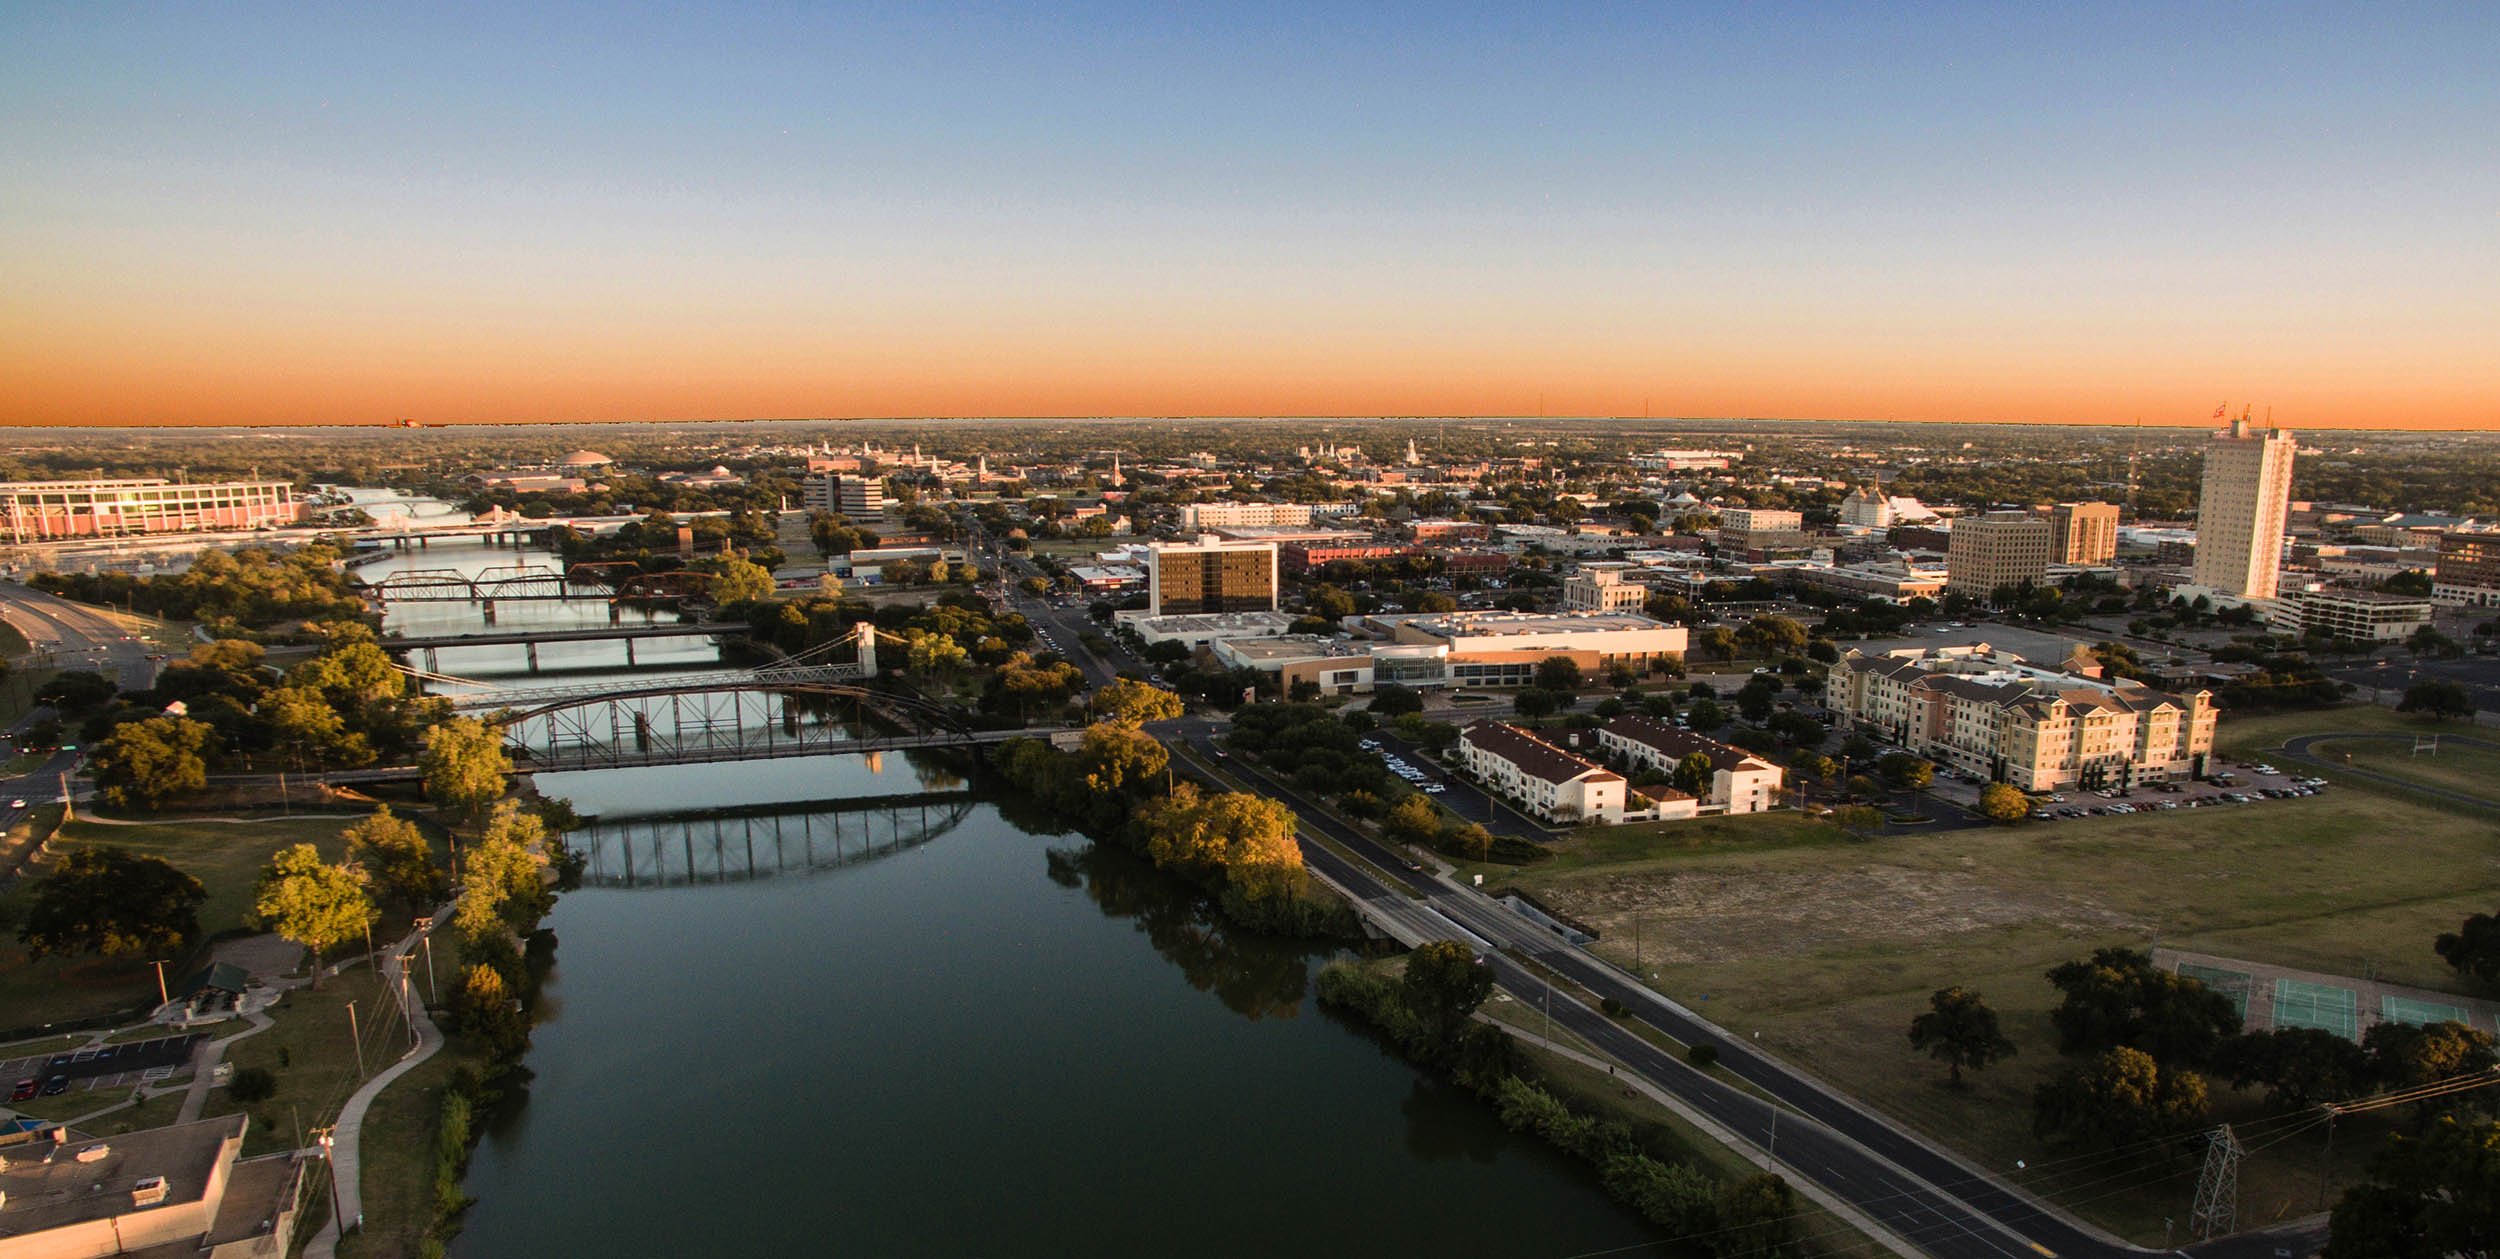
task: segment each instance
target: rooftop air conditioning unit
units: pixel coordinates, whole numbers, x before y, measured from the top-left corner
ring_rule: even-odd
[[[98,1162],[110,1155],[110,1145],[103,1143],[96,1143],[81,1148],[74,1156],[75,1161],[81,1164]]]
[[[142,1178],[133,1185],[132,1194],[134,1206],[141,1207],[153,1206],[166,1200],[169,1186],[162,1175]]]

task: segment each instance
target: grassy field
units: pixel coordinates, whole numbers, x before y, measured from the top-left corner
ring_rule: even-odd
[[[223,1087],[210,1093],[203,1117],[247,1111],[253,1116],[245,1156],[299,1148],[298,1123],[307,1129],[327,1121],[361,1081],[347,1005],[353,1003],[368,1074],[395,1062],[410,1045],[409,1033],[398,1015],[395,994],[383,992],[374,972],[360,965],[325,981],[318,990],[302,987],[289,992],[268,1011],[275,1026],[230,1045],[223,1060],[239,1072],[247,1068],[267,1069],[277,1081],[273,1097],[244,1106]]]
[[[1553,863],[1510,872],[1509,881],[1605,932],[1597,950],[1629,966],[1636,942],[1659,987],[1722,1023],[1998,1169],[2057,1157],[2030,1135],[2030,1091],[2063,1068],[2049,1024],[2048,967],[2101,946],[2162,944],[2349,975],[2369,966],[2391,981],[2447,990],[2457,981],[2428,945],[2468,913],[2500,905],[2500,833],[2486,820],[2410,802],[2397,792],[2339,787],[2317,797],[2187,813],[2141,815],[1853,843],[1787,815],[1726,820],[1688,840],[1597,832],[1568,839]],[[1999,1011],[2021,1054],[1958,1092],[1945,1088],[1943,1070],[1910,1052],[1905,1028],[1933,990],[1955,983],[1979,989]],[[2309,1133],[2252,1158],[2243,1172],[2243,1224],[2314,1210],[2317,1147]],[[2107,1183],[2063,1192],[2087,1215],[2140,1241],[2159,1240],[2164,1216],[2184,1217],[2193,1173],[2115,1194]],[[2393,714],[2334,712],[2265,720],[2299,730],[2369,729]],[[2353,1172],[2377,1142],[2350,1124],[2336,1144],[2339,1178]],[[2220,1118],[2254,1118],[2253,1099],[2226,1097]],[[2243,731],[2254,747],[2279,746],[2281,732]]]
[[[2446,741],[2434,751],[2415,752],[2412,744],[2397,741],[2356,739],[2320,741],[2313,750],[2328,760],[2342,759],[2355,767],[2430,786],[2455,791],[2487,799],[2500,799],[2500,750]]]
[[[207,938],[246,926],[252,889],[260,871],[275,851],[298,842],[313,842],[333,860],[345,851],[341,831],[353,819],[334,816],[265,819],[246,824],[171,821],[125,826],[81,820],[66,824],[53,844],[56,855],[82,845],[116,846],[164,859],[199,879],[208,894],[199,914],[203,938],[193,957],[167,966],[168,979],[177,979],[205,953]],[[154,1001],[157,992],[155,972],[145,959],[89,957],[30,960],[12,933],[0,939],[0,1007],[21,1021],[76,1019]],[[19,883],[0,908],[11,909],[27,894],[28,883]]]

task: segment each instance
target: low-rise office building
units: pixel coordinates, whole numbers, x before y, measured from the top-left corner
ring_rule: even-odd
[[[1968,646],[1899,650],[1876,656],[1852,649],[1830,672],[1825,698],[1842,728],[1862,731],[1958,771],[2036,791],[2128,784],[2204,775],[2210,757],[2217,714],[2210,692],[2167,693],[2124,680],[2109,681],[2081,649],[2062,667],[2045,667],[1983,643]]]
[[[1549,822],[1573,823],[1586,822],[1618,823],[1624,820],[1628,784],[1624,777],[1516,727],[1487,719],[1473,722],[1462,730],[1458,745],[1459,760],[1471,776],[1490,789],[1513,800],[1532,815]]]
[[[78,1137],[65,1128],[0,1149],[0,1255],[71,1259],[137,1254],[199,1256],[203,1259],[275,1259],[288,1253],[297,1216],[302,1165],[291,1152],[241,1159],[248,1119],[240,1114],[90,1139]]]
[[[1796,511],[1771,509],[1727,508],[1720,512],[1719,540],[1723,550],[1750,551],[1802,545],[1805,538],[1802,513]]]
[[[1549,655],[1585,653],[1601,665],[1623,663],[1642,670],[1671,658],[1680,659],[1687,648],[1687,629],[1635,613],[1617,611],[1549,614],[1506,612],[1458,612],[1355,617],[1356,627],[1399,643],[1446,646],[1453,658],[1518,655],[1536,659]]]
[[[1134,631],[1146,643],[1177,642],[1194,648],[1208,646],[1220,639],[1278,637],[1288,633],[1295,618],[1282,612],[1264,611],[1156,615],[1142,608],[1115,612],[1114,624]]]
[[[2431,599],[2362,591],[2320,588],[2288,591],[2275,603],[2271,627],[2298,636],[2319,634],[2338,639],[2363,642],[2398,642],[2431,625],[2433,604]]]
[[[1784,769],[1766,759],[1683,728],[1644,715],[1626,714],[1616,717],[1598,731],[1599,744],[1611,756],[1622,756],[1638,767],[1672,773],[1689,756],[1699,754],[1711,762],[1711,779],[1708,791],[1697,798],[1699,813],[1744,814],[1766,811],[1776,805],[1784,782]]]
[[[2500,530],[2483,531],[2455,531],[2441,534],[2433,578],[2434,597],[2442,601],[2479,607],[2500,606]]]
[[[1955,520],[1949,537],[1947,589],[1986,599],[1996,588],[2043,580],[2052,558],[2053,529],[2048,519],[2021,512],[1998,512]]]

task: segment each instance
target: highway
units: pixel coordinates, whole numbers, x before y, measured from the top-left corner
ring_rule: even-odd
[[[38,653],[48,653],[56,669],[94,669],[114,681],[124,690],[143,690],[153,686],[158,664],[147,657],[156,650],[149,642],[136,636],[126,619],[112,612],[58,598],[13,582],[0,582],[0,615],[19,630]]]
[[[1377,910],[1424,927],[1435,917],[1499,949],[1489,958],[1504,989],[1542,1007],[1547,984],[1531,963],[1603,998],[1613,998],[1641,1022],[1685,1045],[1712,1045],[1720,1055],[1718,1071],[1752,1086],[1779,1102],[1776,1139],[1771,1106],[1691,1066],[1557,988],[1549,1000],[1557,1023],[1759,1149],[1770,1149],[1785,1174],[1811,1182],[1894,1232],[1922,1253],[1953,1259],[2006,1256],[2113,1259],[2150,1253],[2074,1221],[1760,1051],[1609,965],[1559,941],[1547,928],[1435,873],[1407,869],[1407,859],[1357,832],[1283,783],[1236,758],[1214,762],[1253,789],[1289,804],[1309,828],[1373,865],[1368,871],[1318,843],[1302,844],[1308,864]],[[2234,1257],[2306,1252],[2308,1237],[2298,1227],[2221,1239],[2184,1253]],[[1191,717],[1156,727],[1166,737],[1212,751],[1218,722]]]

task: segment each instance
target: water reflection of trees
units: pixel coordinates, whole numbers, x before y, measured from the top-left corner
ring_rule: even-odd
[[[1213,901],[1185,882],[1156,870],[1142,858],[1111,845],[1095,843],[1076,848],[1052,848],[1047,855],[1048,875],[1055,883],[1083,890],[1107,917],[1131,920],[1158,953],[1176,965],[1193,988],[1214,994],[1228,1009],[1249,1019],[1297,1017],[1307,990],[1312,950],[1307,945],[1243,931],[1224,922]]]

